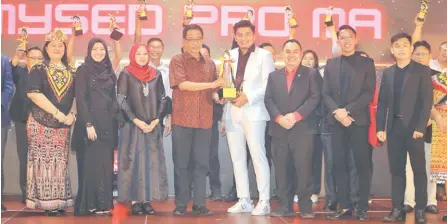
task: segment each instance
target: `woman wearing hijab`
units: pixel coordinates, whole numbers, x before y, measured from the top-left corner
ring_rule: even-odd
[[[132,46],[129,56],[130,63],[120,74],[117,87],[118,95],[118,102],[120,107],[123,111],[127,121],[121,128],[120,133],[119,159],[118,170],[118,202],[125,203],[131,202],[132,206],[132,214],[136,215],[147,214],[149,215],[156,214],[150,203],[150,176],[151,164],[150,151],[163,151],[162,133],[159,123],[167,113],[170,113],[171,102],[169,98],[165,96],[165,91],[161,73],[154,68],[148,65],[149,59],[148,51],[145,45],[141,44],[136,44]]]
[[[77,216],[94,214],[99,215],[109,214],[109,210],[113,208],[113,168],[114,150],[117,146],[118,130],[117,116],[118,108],[116,97],[116,78],[115,71],[119,64],[121,52],[118,40],[114,41],[115,49],[115,57],[112,63],[109,57],[106,43],[101,38],[94,38],[89,41],[87,55],[83,64],[76,71],[75,89],[76,101],[79,114],[75,127],[73,138],[73,148],[77,150],[79,186],[75,206],[75,210],[74,214]]]

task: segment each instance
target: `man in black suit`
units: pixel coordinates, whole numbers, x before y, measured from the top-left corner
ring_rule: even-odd
[[[396,64],[384,70],[383,76],[380,89],[377,116],[377,137],[382,142],[388,139],[388,149],[390,169],[392,177],[392,203],[393,207],[392,212],[383,220],[387,222],[404,221],[406,216],[403,205],[406,182],[405,167],[408,151],[414,174],[416,206],[415,207],[415,219],[416,223],[426,223],[425,210],[427,203],[427,175],[425,169],[424,135],[430,115],[433,102],[433,91],[430,76],[430,68],[421,64],[411,61],[413,48],[411,44],[411,37],[405,33],[399,33],[391,38],[391,51],[396,60]]]
[[[349,172],[348,168],[349,150],[353,150],[354,160],[357,169],[359,196],[357,219],[363,221],[368,220],[367,212],[371,181],[370,177],[371,173],[371,155],[368,140],[368,129],[370,122],[369,110],[368,105],[372,101],[376,85],[375,69],[374,62],[371,58],[364,57],[354,51],[357,43],[356,32],[353,28],[347,25],[342,25],[337,34],[340,47],[342,52],[341,56],[328,60],[324,71],[323,92],[323,98],[325,105],[328,109],[328,121],[330,126],[332,145],[333,166],[336,185],[339,195],[340,208],[335,213],[328,216],[327,219],[338,219],[352,215],[351,205],[349,199]]]
[[[321,77],[314,69],[303,66],[299,66],[302,55],[302,51],[300,43],[296,39],[292,39],[285,42],[283,46],[283,52],[285,56],[285,68],[272,72],[269,77],[265,97],[265,104],[271,118],[269,133],[272,137],[272,152],[278,186],[277,194],[280,202],[280,207],[270,215],[273,216],[294,216],[293,205],[293,197],[296,193],[293,189],[293,184],[291,180],[297,180],[296,184],[299,200],[299,206],[302,218],[309,219],[315,217],[312,211],[312,204],[311,200],[312,190],[312,152],[313,138],[317,131],[317,119],[315,111],[321,99]]]

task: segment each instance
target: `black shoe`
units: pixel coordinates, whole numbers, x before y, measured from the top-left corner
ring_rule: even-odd
[[[6,207],[2,204],[1,207],[1,211],[2,213],[7,211]]]
[[[62,209],[58,209],[58,211],[60,214],[61,215],[65,215],[66,213],[66,211]]]
[[[347,217],[352,216],[352,210],[349,209],[345,211],[342,210],[344,209],[340,209],[338,210],[334,213],[330,215],[327,216],[327,219],[334,220],[336,220]]]
[[[210,211],[206,206],[203,206],[193,205],[192,210],[192,212],[196,214],[196,215],[203,216],[207,216],[214,215],[214,212]]]
[[[393,208],[391,212],[388,216],[384,217],[383,221],[386,222],[392,222],[401,221],[405,221],[406,217],[406,213],[405,210],[401,209]]]
[[[144,212],[142,208],[142,204],[138,202],[136,203],[135,203],[131,205],[132,215],[142,215]]]
[[[186,210],[187,207],[185,206],[176,206],[176,207],[173,212],[173,215],[176,216],[183,216],[185,214]]]
[[[357,213],[357,220],[362,221],[368,221],[369,219],[368,215],[366,210],[360,209],[359,209]]]
[[[300,215],[302,219],[314,219],[315,218],[315,214],[311,212],[312,213],[301,213],[301,215]]]
[[[214,192],[209,196],[209,200],[216,201],[222,201],[222,197],[221,193],[214,193]]]
[[[418,223],[425,224],[427,220],[426,221],[425,210],[421,209],[416,209],[415,214],[415,223]]]
[[[414,208],[412,206],[408,205],[404,205],[404,210],[408,215],[408,213],[412,213],[414,210]]]
[[[324,208],[324,212],[329,212],[334,211],[334,213],[337,209],[337,204],[339,203],[335,202],[329,202],[325,204]]]
[[[227,202],[238,201],[237,193],[235,188],[233,188],[227,195],[223,196],[223,201]]]
[[[156,213],[156,212],[153,208],[149,202],[145,202],[147,203],[143,203],[142,208],[144,213],[148,215],[155,215]]]
[[[425,211],[432,214],[439,214],[439,211],[436,205],[430,205],[428,206],[427,206]]]
[[[55,216],[59,216],[60,214],[59,210],[57,209],[53,209],[55,210],[50,210],[46,211],[48,216],[55,217]]]
[[[274,211],[270,213],[270,216],[277,217],[294,217],[295,215],[295,211],[294,213],[293,209],[294,208],[290,209],[284,207],[280,207]]]

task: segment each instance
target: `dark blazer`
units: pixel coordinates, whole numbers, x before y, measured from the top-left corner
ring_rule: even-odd
[[[430,68],[421,64],[411,61],[406,70],[406,74],[402,86],[400,105],[396,105],[394,105],[394,81],[396,65],[394,65],[384,70],[380,88],[377,117],[377,131],[391,131],[392,125],[395,119],[394,114],[395,108],[399,106],[401,113],[404,125],[408,133],[412,135],[414,131],[425,133],[427,124],[429,119],[433,102],[433,89],[430,76],[431,72]]]
[[[347,95],[348,103],[344,108],[349,112],[351,117],[355,120],[355,124],[363,126],[365,125],[369,125],[370,121],[369,109],[368,105],[373,99],[374,93],[376,86],[376,73],[373,59],[357,55],[356,58],[356,63],[353,69],[351,80]],[[341,108],[341,92],[340,88],[341,66],[341,56],[328,60],[324,70],[323,92],[322,90],[324,103],[328,111],[328,120],[329,124],[333,124],[337,122],[333,116],[333,113],[336,109]]]
[[[10,124],[11,118],[10,120],[9,111],[9,103],[12,97],[14,89],[14,85],[12,77],[12,72],[11,65],[7,56],[3,55],[1,55],[1,126],[4,127]]]
[[[265,105],[271,118],[269,133],[271,136],[279,138],[287,136],[289,134],[316,134],[318,126],[316,113],[316,109],[321,99],[321,87],[322,83],[321,76],[317,73],[315,69],[300,66],[292,83],[290,91],[287,90],[286,77],[286,73],[285,68],[280,69],[270,73],[266,90],[265,99]],[[274,121],[277,116],[287,114],[297,112],[302,116],[302,120],[296,123],[293,128],[287,130]]]

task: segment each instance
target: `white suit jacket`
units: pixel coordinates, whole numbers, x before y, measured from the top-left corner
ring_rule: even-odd
[[[264,98],[269,74],[274,71],[274,63],[272,55],[269,51],[256,47],[254,52],[251,53],[247,63],[242,84],[243,91],[246,95],[249,102],[241,108],[237,108],[230,103],[225,104],[223,119],[228,121],[237,120],[241,117],[241,113],[245,113],[245,117],[253,121],[266,121],[270,120],[270,117],[264,103]],[[234,68],[233,75],[236,79],[239,52],[239,48],[236,48],[230,51],[230,56],[233,61]]]

